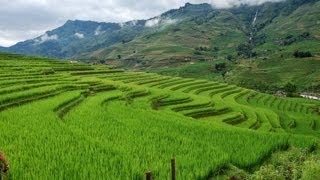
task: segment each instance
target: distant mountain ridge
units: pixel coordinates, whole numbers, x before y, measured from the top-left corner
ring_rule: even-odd
[[[115,58],[122,53],[123,57],[132,59],[131,55],[121,52],[117,53],[106,53],[111,48],[117,49],[122,46],[128,47],[127,43],[133,41],[141,41],[143,38],[150,37],[145,40],[146,47],[149,47],[148,39],[159,40],[167,38],[172,33],[168,29],[176,32],[181,31],[187,36],[194,36],[194,38],[203,39],[203,35],[208,36],[210,42],[194,42],[192,41],[180,44],[176,44],[180,37],[170,37],[169,41],[173,44],[181,49],[187,50],[192,42],[193,49],[197,46],[211,46],[214,42],[220,50],[230,42],[229,36],[239,36],[234,38],[235,45],[229,48],[235,49],[238,44],[245,43],[252,28],[251,24],[256,13],[258,15],[255,26],[255,33],[260,32],[274,20],[280,16],[287,16],[304,4],[308,4],[318,2],[318,0],[288,0],[286,1],[274,3],[268,2],[258,6],[249,6],[245,5],[228,9],[216,9],[207,3],[199,4],[195,4],[187,3],[178,9],[170,10],[156,17],[151,18],[147,20],[136,20],[123,23],[110,23],[89,21],[71,20],[67,21],[64,25],[46,33],[36,38],[20,42],[8,48],[0,47],[0,51],[7,51],[26,54],[37,55],[61,58],[71,58],[75,56],[81,59],[91,58],[92,59],[109,59]],[[203,33],[198,34],[187,30],[189,28]],[[140,58],[146,55],[138,53],[134,55]],[[107,48],[102,55],[101,48]],[[226,29],[224,33],[216,29]],[[193,52],[191,51],[185,55],[191,56]],[[206,53],[202,53],[206,56],[213,55]],[[269,37],[256,37],[259,39]],[[145,48],[142,52],[149,51]],[[227,54],[231,52],[225,52],[221,54]],[[149,60],[155,59],[151,56]],[[79,54],[87,53],[84,56]],[[132,50],[136,52],[142,50]],[[149,59],[148,56],[143,58]],[[211,33],[214,32],[219,34]],[[110,46],[117,45],[114,47]]]
[[[190,15],[189,13],[201,13],[206,12],[203,10],[211,10],[212,6],[208,4],[193,5],[188,2],[185,6],[178,9],[171,10],[159,16],[144,20],[135,20],[122,23],[112,23],[88,21],[76,20],[69,20],[62,26],[47,32],[40,36],[35,38],[20,42],[10,47],[6,48],[0,47],[0,51],[6,51],[32,55],[36,55],[60,58],[69,58],[80,53],[90,52],[119,43],[125,43],[130,41],[143,33],[149,32],[150,28],[154,27],[158,24],[171,24],[170,18],[181,18],[180,11],[185,11],[184,17]],[[159,17],[168,17],[168,19],[160,20]]]
[[[44,34],[36,38],[20,42],[6,49],[8,51],[26,54],[46,56],[52,57],[63,58],[67,58],[72,56],[78,53],[90,51],[113,44],[122,40],[122,36],[127,35],[120,29],[123,29],[119,23],[107,23],[101,22],[87,21],[73,20],[75,21],[68,20],[64,25],[58,28],[51,31],[48,31]],[[133,36],[139,32],[139,28],[132,28],[131,32]]]

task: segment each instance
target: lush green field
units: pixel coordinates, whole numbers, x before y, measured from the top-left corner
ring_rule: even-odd
[[[11,179],[94,179],[143,179],[146,171],[150,170],[156,179],[170,179],[170,159],[176,156],[177,168],[177,179],[203,179],[214,178],[217,171],[231,165],[245,169],[261,164],[272,152],[286,149],[291,146],[312,150],[319,141],[320,133],[319,102],[300,99],[291,99],[281,98],[230,85],[211,81],[179,78],[139,72],[127,72],[102,66],[91,66],[79,63],[9,54],[0,54],[0,147],[6,155],[11,168],[7,176]]]

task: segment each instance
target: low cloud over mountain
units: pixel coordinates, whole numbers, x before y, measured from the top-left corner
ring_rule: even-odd
[[[62,2],[58,0],[5,0],[0,7],[0,45],[5,46],[9,46],[19,41],[36,37],[46,32],[46,30],[60,26],[69,19],[73,19],[90,20],[108,22],[123,22],[136,19],[147,19],[158,15],[164,11],[182,6],[187,2],[194,3],[209,3],[218,8],[225,8],[242,4],[260,4],[266,1],[280,1],[278,0],[173,0],[169,0],[153,1],[152,3],[148,0],[132,1],[134,0],[120,0],[116,1],[108,0],[105,1],[95,0],[88,1],[84,0],[67,0]]]

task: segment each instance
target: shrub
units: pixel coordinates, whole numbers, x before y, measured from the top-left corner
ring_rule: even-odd
[[[220,72],[226,70],[226,63],[219,63],[215,64],[215,70]]]
[[[233,61],[234,59],[232,55],[227,55],[226,58],[228,61]]]
[[[314,160],[309,160],[304,163],[304,167],[302,171],[302,178],[300,179],[318,179],[320,176],[320,163]]]
[[[197,55],[201,55],[203,54],[199,51],[195,51],[194,54]]]
[[[253,47],[249,44],[245,43],[246,44],[242,44],[238,45],[236,50],[237,50],[239,56],[249,57],[253,57],[257,56],[256,52],[253,51]]]
[[[216,63],[214,68],[216,69],[214,70],[220,73],[221,73],[222,77],[226,77],[225,76],[227,72],[227,68],[226,63]]]
[[[216,52],[220,50],[219,49],[218,47],[213,47],[212,51]]]
[[[283,88],[286,93],[288,97],[293,97],[297,91],[297,89],[296,85],[289,82],[290,83],[288,83],[283,87],[285,88]]]
[[[55,73],[56,72],[52,69],[43,69],[42,72],[43,75],[50,75]]]
[[[304,51],[298,51],[298,50],[294,52],[294,57],[299,58],[312,57],[312,56],[311,52],[307,51],[303,52]]]
[[[279,41],[279,45],[284,46],[288,46],[296,42],[301,41],[307,39],[311,37],[311,34],[308,32],[303,32],[303,33],[297,36],[289,35],[284,38],[281,38]]]

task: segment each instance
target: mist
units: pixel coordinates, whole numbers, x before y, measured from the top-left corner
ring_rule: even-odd
[[[0,7],[0,46],[10,46],[20,41],[37,37],[43,34],[48,30],[61,26],[68,20],[73,20],[77,19],[82,20],[88,20],[104,22],[112,22],[121,23],[138,19],[148,19],[159,16],[162,13],[172,9],[176,9],[182,6],[187,2],[195,4],[204,3],[208,3],[217,8],[229,8],[234,6],[238,6],[242,4],[255,5],[261,4],[268,1],[274,2],[280,0],[160,0],[156,1],[144,0],[134,1],[136,0],[107,0],[103,1],[99,0],[68,0],[64,1],[56,0],[5,0]],[[148,22],[151,27],[152,26],[160,23],[155,21]],[[96,34],[101,33],[98,28]]]

